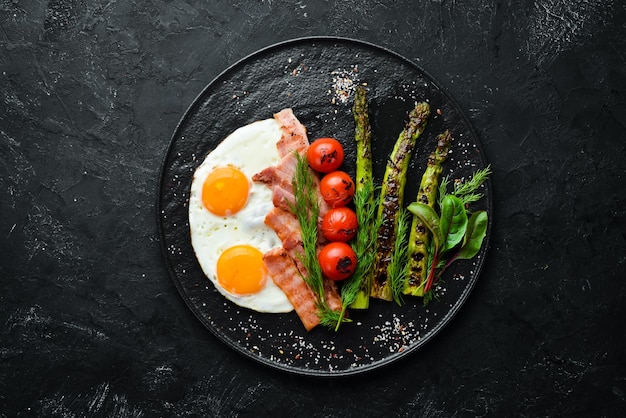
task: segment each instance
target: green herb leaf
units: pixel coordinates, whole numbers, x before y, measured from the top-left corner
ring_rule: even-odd
[[[444,176],[441,180],[439,185],[438,196],[438,200],[437,202],[440,209],[441,207],[443,198],[448,194],[447,190],[450,182],[450,178],[448,176]]]
[[[485,237],[488,223],[488,215],[486,211],[477,211],[469,218],[466,235],[462,246],[456,255],[455,259],[471,259],[478,253],[482,245],[482,243]]]
[[[442,201],[440,224],[441,231],[444,241],[442,251],[446,251],[452,249],[462,241],[465,234],[468,222],[467,214],[462,200],[455,196],[451,195],[446,195]]]
[[[374,263],[376,243],[376,233],[378,228],[377,213],[378,206],[375,197],[375,191],[373,183],[370,180],[361,187],[357,188],[354,198],[354,202],[359,225],[356,237],[351,246],[356,253],[358,262],[354,274],[343,283],[341,289],[342,310],[340,315],[337,319],[335,326],[336,331],[342,322],[349,322],[345,317],[346,309],[355,302],[359,296],[363,298],[358,305],[362,309],[368,306],[369,300],[369,292],[370,284],[367,279]]]
[[[471,177],[463,182],[454,182],[454,190],[452,194],[460,198],[465,205],[476,202],[482,198],[483,194],[478,192],[478,188],[484,183],[492,172],[489,164],[486,168],[475,171]]]
[[[318,234],[317,225],[319,214],[319,207],[315,192],[315,186],[312,173],[309,167],[305,156],[296,153],[297,159],[296,171],[292,182],[294,190],[295,204],[292,209],[298,219],[301,229],[304,252],[298,254],[307,271],[307,275],[302,277],[318,298],[319,304],[325,307],[323,277],[320,265],[317,260],[316,247]],[[323,312],[324,308],[319,310]]]
[[[437,251],[442,248],[444,241],[440,224],[440,219],[435,210],[429,206],[418,202],[412,202],[407,208],[410,212],[419,217],[423,224],[428,228],[432,235],[434,247],[434,250]]]
[[[388,279],[390,282],[393,300],[399,305],[403,305],[402,293],[409,275],[408,250],[407,244],[409,231],[411,224],[411,219],[408,211],[400,208],[398,216],[398,225],[392,253],[392,259],[388,266]]]

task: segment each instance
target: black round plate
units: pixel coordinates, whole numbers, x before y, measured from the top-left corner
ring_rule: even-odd
[[[351,39],[318,37],[292,40],[263,49],[243,59],[225,71],[207,86],[190,106],[174,133],[162,167],[157,207],[160,237],[165,259],[173,280],[188,306],[205,326],[222,341],[240,353],[270,367],[299,374],[323,376],[353,375],[386,365],[412,353],[429,341],[452,319],[467,298],[479,275],[487,251],[491,224],[480,254],[473,261],[458,261],[447,270],[439,293],[441,298],[424,307],[421,299],[406,297],[404,306],[373,299],[367,311],[350,311],[353,322],[343,325],[338,333],[320,326],[307,333],[295,314],[262,314],[236,306],[221,296],[202,272],[191,247],[188,220],[188,200],[191,181],[195,169],[218,143],[235,129],[257,120],[269,118],[281,109],[290,107],[307,128],[310,140],[324,136],[336,137],[344,144],[346,151],[345,170],[354,175],[354,123],[351,111],[354,85],[367,85],[373,135],[374,175],[378,182],[382,179],[387,158],[409,112],[417,101],[429,101],[433,113],[415,150],[409,170],[406,194],[406,204],[414,199],[429,154],[435,145],[435,135],[450,128],[455,139],[452,155],[445,164],[444,175],[461,178],[486,165],[477,136],[458,105],[430,75],[406,59],[381,47]],[[491,210],[491,195],[488,185],[484,189],[485,197],[473,208]]]

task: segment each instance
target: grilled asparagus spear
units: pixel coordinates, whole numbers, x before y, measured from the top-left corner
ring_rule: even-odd
[[[356,160],[356,191],[354,200],[357,216],[360,224],[354,246],[355,252],[359,261],[355,273],[347,284],[342,295],[346,295],[346,301],[352,309],[367,309],[369,305],[371,270],[376,250],[375,225],[376,209],[374,199],[374,188],[372,176],[371,129],[368,110],[366,87],[360,86],[356,88],[353,109],[355,124]]]
[[[380,201],[378,211],[379,224],[377,238],[377,248],[372,280],[371,296],[386,300],[392,300],[393,296],[388,278],[388,267],[392,256],[400,209],[403,203],[404,188],[406,181],[406,173],[412,151],[418,138],[424,130],[427,120],[430,115],[430,107],[428,103],[422,101],[409,113],[409,121],[405,128],[400,134],[395,144],[387,164],[382,184]]]
[[[409,238],[408,248],[409,262],[409,276],[403,291],[404,294],[415,296],[424,296],[424,285],[426,276],[428,255],[428,247],[430,236],[427,229],[415,214],[413,218]],[[437,197],[438,185],[442,170],[442,164],[447,158],[452,142],[452,135],[448,129],[445,132],[437,136],[437,145],[435,151],[431,153],[427,161],[427,166],[421,180],[420,187],[415,201],[434,207]]]
[[[353,114],[355,122],[356,162],[356,191],[363,190],[367,184],[373,184],[372,175],[372,163],[371,140],[372,136],[367,99],[366,87],[360,86],[356,88],[353,109]],[[373,201],[373,196],[370,196],[370,200]]]

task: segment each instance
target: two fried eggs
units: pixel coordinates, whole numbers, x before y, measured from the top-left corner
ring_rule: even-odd
[[[281,137],[281,128],[275,119],[267,119],[254,122],[236,130],[223,140],[205,159],[195,172],[192,181],[189,203],[189,222],[192,246],[202,270],[222,295],[237,305],[258,311],[275,313],[292,311],[293,307],[282,290],[275,285],[264,266],[263,254],[271,249],[282,245],[275,231],[264,224],[265,215],[273,208],[272,191],[264,185],[251,181],[252,176],[267,167],[277,164],[280,160],[276,144]]]

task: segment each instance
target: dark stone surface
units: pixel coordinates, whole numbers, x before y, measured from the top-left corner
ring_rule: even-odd
[[[619,0],[544,0],[517,2],[393,1],[152,1],[102,2],[81,0],[5,1],[0,2],[0,416],[256,416],[265,414],[317,416],[619,416],[626,412],[626,210],[626,8]],[[189,103],[215,76],[242,57],[275,42],[307,35],[348,36],[388,47],[421,65],[452,93],[473,122],[493,168],[494,228],[486,268],[464,308],[445,330],[421,350],[398,363],[362,377],[333,380],[296,377],[258,365],[226,347],[202,327],[183,302],[164,267],[157,234],[155,208],[158,172],[171,135]]]

